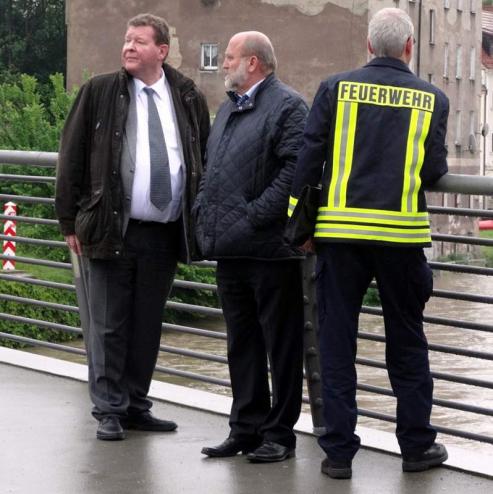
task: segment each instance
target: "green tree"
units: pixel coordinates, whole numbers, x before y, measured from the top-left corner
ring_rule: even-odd
[[[0,0],[0,64],[0,72],[2,79],[10,72],[34,75],[43,82],[47,81],[50,75],[57,72],[65,73],[66,67],[66,43],[65,0]]]

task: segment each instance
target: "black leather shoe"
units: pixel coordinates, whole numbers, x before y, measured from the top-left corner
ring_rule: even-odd
[[[251,462],[277,462],[285,460],[291,457],[295,456],[295,448],[291,448],[271,441],[265,441],[256,449],[252,452],[247,455],[247,459]]]
[[[334,461],[327,457],[321,462],[321,472],[325,474],[334,479],[350,479],[352,476],[352,461]]]
[[[151,412],[147,411],[139,414],[128,416],[123,422],[125,428],[135,430],[161,432],[170,432],[176,430],[177,425],[174,421],[163,420],[153,416]]]
[[[210,457],[229,457],[234,456],[241,451],[244,454],[248,453],[252,451],[258,446],[259,442],[254,442],[238,438],[233,437],[229,437],[219,445],[212,447],[206,447],[202,448],[201,453]]]
[[[404,472],[417,472],[426,470],[433,467],[438,466],[448,459],[448,454],[445,446],[439,443],[434,443],[430,448],[423,452],[416,454],[403,454],[402,468]]]
[[[97,439],[104,440],[123,440],[126,436],[117,416],[103,416],[100,420],[96,435]]]

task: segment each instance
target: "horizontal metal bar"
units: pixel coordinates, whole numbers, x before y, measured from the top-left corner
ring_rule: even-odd
[[[198,305],[186,304],[179,302],[168,301],[166,304],[167,308],[181,311],[198,313],[208,315],[212,315],[216,316],[222,314],[222,310],[214,308],[199,306]]]
[[[58,157],[58,153],[56,152],[23,151],[13,150],[0,150],[0,163],[16,164],[33,166],[50,167],[55,167]]]
[[[231,387],[230,381],[209,376],[206,376],[199,374],[187,371],[180,370],[164,366],[156,365],[155,369],[156,371],[176,376],[183,377],[190,379],[226,387]]]
[[[10,219],[11,221],[13,218],[16,222],[20,222],[36,224],[50,225],[58,227],[59,223],[58,220],[53,219],[37,218],[33,217],[17,216],[13,217],[8,215],[0,214],[0,219],[6,220]]]
[[[425,315],[423,319],[425,323],[449,326],[458,328],[463,329],[480,331],[485,332],[493,332],[493,325],[484,324],[467,321],[452,319],[445,318],[436,316],[429,316]],[[382,309],[379,307],[362,306],[361,312],[372,315],[380,316],[384,315]]]
[[[65,311],[75,313],[79,313],[79,308],[74,306],[43,301],[39,300],[22,297],[0,293],[0,300],[3,300],[23,304],[27,304],[52,309]]]
[[[480,195],[493,196],[493,177],[488,177],[475,175],[455,174],[448,173],[443,176],[431,186],[427,186],[425,190],[436,192],[458,193],[472,195]]]
[[[43,183],[55,183],[56,178],[51,176],[37,176],[27,175],[5,174],[0,174],[0,180],[19,182]]]
[[[446,408],[470,413],[474,413],[485,416],[493,416],[493,409],[466,404],[454,401],[439,399],[433,399],[433,405],[440,406]],[[357,389],[375,394],[387,396],[395,398],[395,396],[392,390],[384,387],[365,384],[358,384]]]
[[[29,318],[8,314],[0,313],[0,319],[7,320],[19,323],[28,324],[34,325],[40,327],[67,332],[75,334],[82,335],[82,332],[80,328],[70,326],[57,323],[55,323]]]
[[[0,339],[6,339],[30,345],[53,349],[79,355],[86,355],[86,352],[82,349],[77,348],[65,345],[49,342],[43,340],[39,340],[3,332],[0,332]]]
[[[0,280],[16,282],[29,284],[41,286],[51,288],[75,291],[75,285],[67,284],[64,283],[41,280],[24,276],[1,274],[0,272]]]
[[[440,433],[471,440],[493,444],[493,437],[488,436],[480,434],[471,433],[469,432],[451,428],[449,428],[433,424],[433,427]],[[396,423],[395,417],[389,415],[371,411],[366,409],[358,408],[358,413],[359,415],[375,419],[392,423]]]
[[[455,272],[466,273],[481,275],[493,276],[493,268],[488,268],[482,267],[457,264],[446,263],[442,262],[430,261],[428,263],[432,269],[439,270]]]
[[[489,389],[493,389],[493,382],[484,380],[469,378],[464,377],[441,372],[432,371],[431,374],[433,378],[459,384],[471,385],[483,388]],[[386,370],[385,363],[372,359],[357,357],[355,362],[358,364]]]
[[[217,266],[217,262],[215,261],[197,261],[192,263],[193,265],[203,267],[212,268],[216,268]]]
[[[434,289],[432,295],[433,296],[439,298],[443,298],[470,302],[490,304],[493,304],[493,296],[480,295],[472,294],[464,292],[458,292],[447,290],[438,289]]]
[[[30,258],[18,256],[12,256],[8,255],[0,254],[0,259],[13,260],[17,262],[22,263],[37,265],[71,270],[72,268],[71,264],[67,263]]]
[[[0,240],[9,240],[14,241],[20,243],[36,245],[41,245],[56,248],[68,248],[67,244],[63,241],[45,240],[25,237],[15,236],[11,236],[0,234]]]
[[[203,283],[197,282],[193,282],[179,279],[175,279],[173,285],[173,286],[178,288],[197,289],[213,291],[217,291],[217,286],[212,284]]]
[[[471,245],[488,246],[493,246],[493,239],[474,237],[454,235],[446,234],[434,234],[432,233],[431,237],[433,241],[439,241],[453,243],[467,244]]]
[[[197,328],[172,324],[165,323],[163,326],[164,330],[171,330],[183,333],[193,334],[195,335],[218,339],[226,340],[227,336],[225,333]]]
[[[205,353],[192,350],[184,349],[167,345],[160,345],[160,351],[167,353],[189,357],[207,361],[212,361],[218,363],[225,364],[229,363],[226,357]]]
[[[12,201],[18,203],[20,202],[23,203],[50,204],[54,204],[55,200],[52,198],[38,197],[26,196],[7,194],[0,194],[0,201]]]
[[[442,206],[428,206],[428,212],[431,214],[435,214],[457,216],[462,216],[478,218],[493,218],[493,211],[489,210],[482,209],[466,208],[446,207]]]
[[[462,347],[455,347],[446,345],[434,344],[429,344],[428,347],[430,351],[435,351],[437,352],[451,354],[480,359],[487,360],[493,360],[493,353],[489,352],[483,352],[472,350],[466,349]],[[370,341],[374,341],[383,343],[387,342],[385,336],[367,332],[359,331],[358,334],[358,338]]]

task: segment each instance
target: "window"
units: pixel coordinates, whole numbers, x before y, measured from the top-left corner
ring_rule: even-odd
[[[456,56],[456,79],[460,80],[462,77],[462,47],[461,45],[457,45]]]
[[[444,49],[444,58],[443,73],[443,77],[447,79],[448,79],[449,75],[449,44],[445,42]]]
[[[461,12],[463,9],[463,1],[461,0],[457,0],[457,11]]]
[[[435,14],[435,10],[430,10],[429,13],[429,43],[432,45],[436,44],[435,43],[435,23],[436,19]]]
[[[469,78],[472,82],[473,81],[475,80],[476,62],[476,51],[475,47],[472,47],[470,51],[470,69]]]
[[[449,9],[450,7],[450,0],[445,0],[443,1],[444,9]]]
[[[477,0],[470,0],[470,10],[471,14],[475,14],[476,12],[476,4]]]
[[[214,43],[201,43],[201,70],[213,71],[218,70],[218,44]]]

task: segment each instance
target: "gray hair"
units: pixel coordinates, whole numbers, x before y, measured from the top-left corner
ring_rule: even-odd
[[[153,28],[154,34],[154,39],[156,44],[159,45],[164,44],[169,45],[170,41],[169,28],[167,21],[163,18],[154,15],[149,13],[142,13],[144,14],[139,14],[127,21],[127,28],[130,27],[149,26]]]
[[[370,21],[368,29],[368,38],[374,54],[378,57],[386,57],[399,58],[403,53],[407,40],[414,35],[414,27],[408,14],[401,9],[393,8],[384,8],[377,12]]]
[[[277,68],[277,61],[272,43],[267,36],[262,33],[253,31],[248,33],[244,41],[242,48],[242,54],[245,56],[256,56],[259,60],[262,67],[265,73],[275,72]]]

